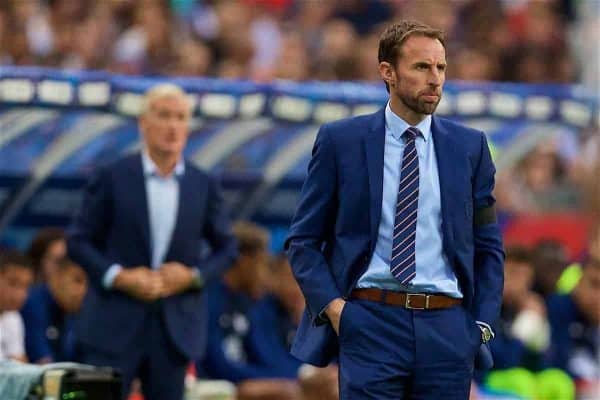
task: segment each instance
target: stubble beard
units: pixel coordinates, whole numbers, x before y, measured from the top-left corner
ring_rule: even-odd
[[[441,99],[441,94],[436,102],[427,102],[421,99],[417,95],[416,97],[405,95],[399,95],[400,99],[404,104],[408,108],[414,112],[418,114],[425,115],[429,115],[434,113]]]

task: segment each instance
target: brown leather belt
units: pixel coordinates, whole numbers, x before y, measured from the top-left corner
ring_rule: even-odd
[[[451,307],[462,303],[462,299],[454,298],[443,295],[435,294],[397,292],[372,288],[367,288],[363,289],[355,289],[351,292],[350,299],[356,299],[367,300],[391,305],[400,306],[410,309],[442,309]]]

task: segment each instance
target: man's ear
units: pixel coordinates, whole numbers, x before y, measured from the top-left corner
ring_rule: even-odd
[[[393,67],[389,62],[383,61],[379,63],[379,70],[381,78],[388,84],[392,86],[396,85],[395,84],[395,74],[393,68]]]

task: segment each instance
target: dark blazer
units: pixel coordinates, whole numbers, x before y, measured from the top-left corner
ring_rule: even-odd
[[[200,358],[204,351],[207,326],[206,296],[203,290],[192,290],[149,304],[137,300],[119,291],[103,289],[102,279],[110,266],[118,262],[125,268],[151,264],[151,247],[146,193],[141,156],[137,154],[125,157],[99,170],[91,179],[85,190],[82,205],[68,231],[67,245],[69,255],[86,270],[91,282],[76,327],[77,339],[84,344],[108,352],[122,352],[142,334],[144,321],[148,313],[159,311],[163,314],[167,330],[177,348],[190,359]],[[207,282],[219,277],[237,256],[237,245],[232,235],[226,211],[215,181],[192,164],[186,161],[184,174],[180,177],[179,200],[176,223],[164,262],[175,261],[200,269],[203,279]],[[207,243],[211,250],[206,255]]]
[[[327,365],[337,354],[337,337],[330,324],[318,316],[335,297],[347,297],[368,266],[376,244],[382,203],[385,123],[384,108],[374,114],[346,119],[323,125],[317,135],[308,169],[308,173],[286,243],[293,272],[305,296],[307,306],[292,349],[293,354],[304,361],[318,365]],[[439,172],[442,214],[443,249],[453,267],[464,295],[464,304],[475,320],[492,324],[499,316],[503,284],[503,255],[501,235],[493,210],[495,200],[492,194],[495,171],[484,134],[445,119],[433,116],[432,129]],[[491,362],[488,346],[483,346],[487,363]]]

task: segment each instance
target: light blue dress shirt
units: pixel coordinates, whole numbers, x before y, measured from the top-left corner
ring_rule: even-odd
[[[419,164],[419,191],[416,236],[416,276],[409,285],[403,285],[391,275],[390,266],[395,209],[397,199],[403,153],[405,145],[402,135],[410,125],[393,112],[388,104],[385,110],[385,138],[382,211],[375,250],[366,271],[358,281],[357,288],[377,288],[397,291],[419,293],[442,293],[455,298],[463,298],[456,276],[444,252],[441,225],[442,220],[439,175],[431,127],[432,117],[428,116],[416,126],[424,136],[417,137],[416,142]]]
[[[151,261],[153,269],[158,269],[162,264],[170,243],[172,234],[175,226],[179,201],[179,183],[178,179],[185,171],[185,165],[182,159],[177,163],[173,173],[165,177],[160,176],[157,171],[157,167],[145,150],[142,153],[142,161],[147,199],[149,223],[151,238],[152,257]],[[120,264],[114,264],[108,269],[103,278],[103,285],[107,288],[111,288],[115,278],[122,268]]]

